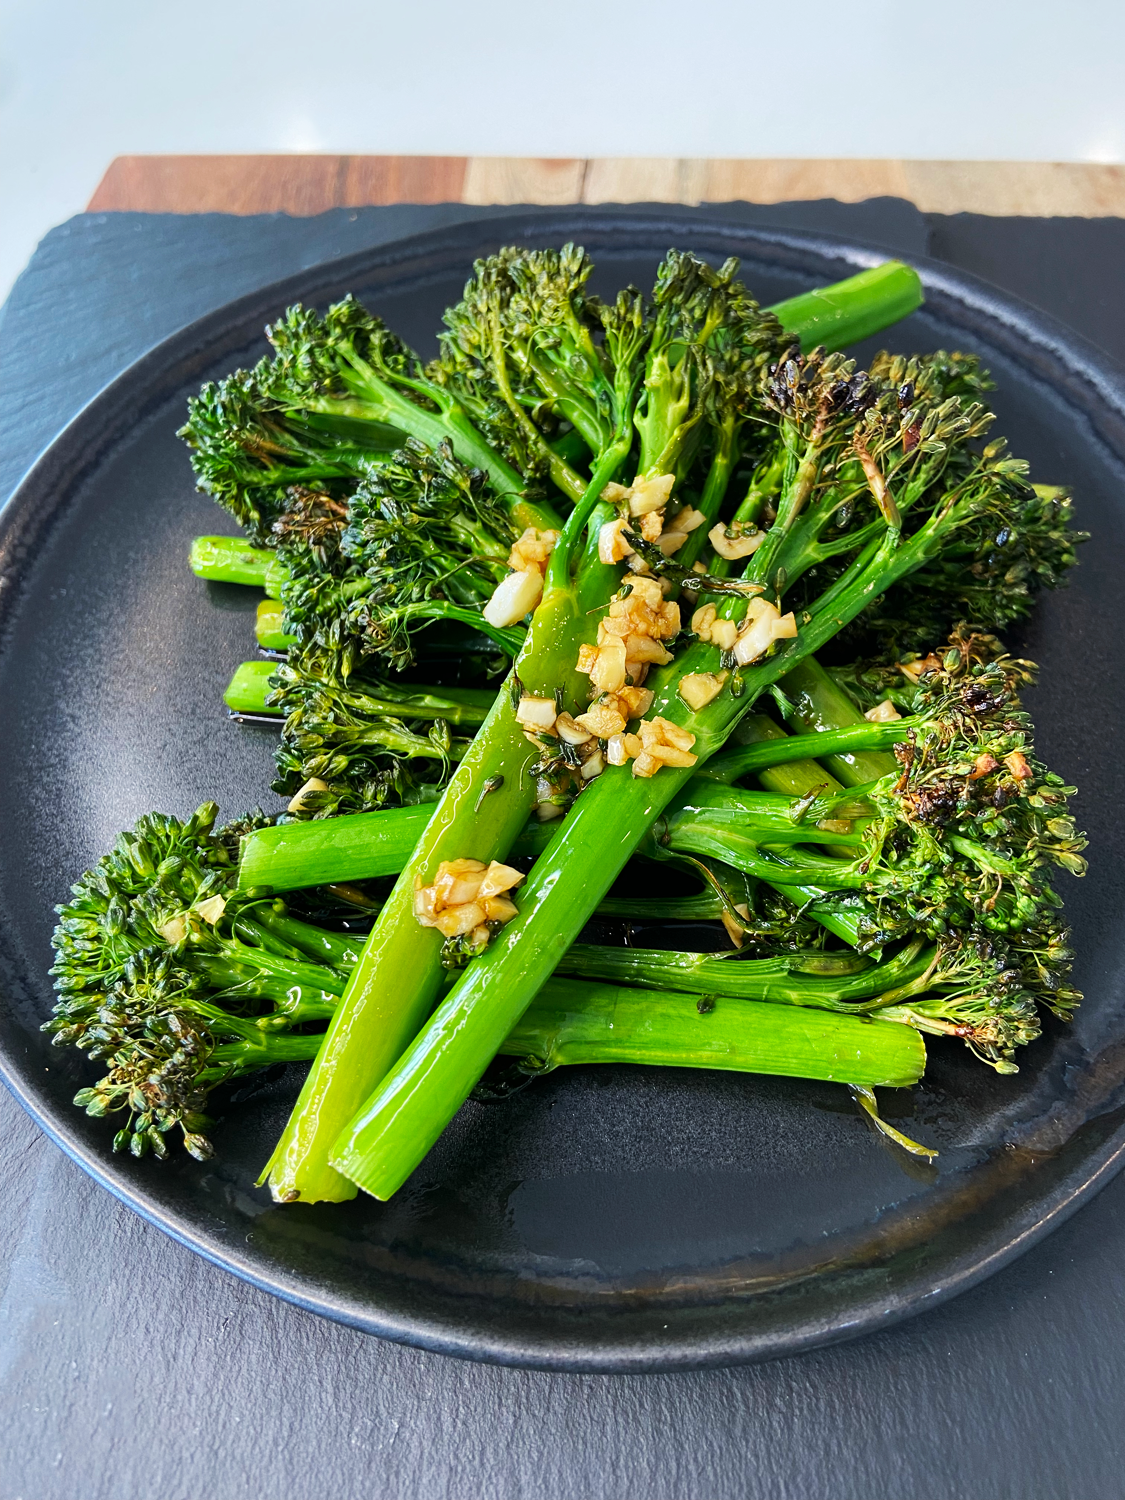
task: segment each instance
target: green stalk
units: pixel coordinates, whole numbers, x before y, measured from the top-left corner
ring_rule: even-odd
[[[389,810],[355,814],[255,830],[242,839],[237,887],[242,891],[280,892],[325,884],[376,878],[401,872],[434,814],[434,805],[421,804]]]
[[[743,748],[783,754],[794,738],[766,715],[749,713],[739,723],[731,739],[741,742],[740,748],[724,750],[700,769],[699,776],[730,783],[742,776],[738,758]],[[756,772],[758,780],[767,790],[801,800],[812,794],[831,796],[844,790],[841,784],[814,759],[803,757],[794,761],[778,760]],[[858,916],[835,898],[814,887],[779,883],[770,878],[767,883],[787,900],[853,947],[861,940]],[[852,850],[830,845],[830,850],[849,858]]]
[[[358,962],[363,944],[353,936],[331,932],[291,916],[282,902],[260,903],[253,908],[253,919],[258,926],[283,940],[301,954],[314,959],[345,974]]]
[[[269,894],[400,874],[433,814],[434,804],[419,805],[282,825],[253,831],[243,839],[239,867],[239,891]],[[638,896],[605,899],[598,908],[599,916],[667,920],[718,920],[724,907],[715,893],[708,889],[697,895],[677,898]],[[539,857],[553,835],[553,826],[533,820],[526,824],[510,849],[510,857]]]
[[[336,982],[336,988],[326,988],[322,982],[304,983],[291,976],[265,973],[249,966],[216,959],[196,964],[198,970],[213,988],[215,999],[224,1002],[268,1004],[274,1007],[269,1014],[231,1019],[228,1010],[217,1007],[208,1008],[206,1002],[192,1001],[189,1008],[213,1022],[242,1033],[251,1040],[266,1032],[285,1030],[295,1025],[325,1021],[334,1013],[344,981]],[[327,971],[330,982],[338,978]]]
[[[780,685],[794,712],[786,714],[787,722],[804,733],[841,730],[851,726],[860,732],[856,737],[863,744],[862,725],[869,731],[872,727],[845,692],[815,659],[808,657],[781,679]],[[824,763],[845,786],[852,786],[876,780],[899,769],[893,755],[885,751],[857,748],[823,756]],[[891,721],[882,728],[901,731],[889,744],[905,738],[909,723]]]
[[[296,644],[296,638],[287,634],[284,629],[284,609],[279,600],[268,598],[261,601],[257,608],[255,622],[255,636],[258,644],[262,649],[284,651]]]
[[[273,597],[279,597],[281,584],[288,575],[288,570],[273,550],[253,547],[243,537],[203,536],[193,539],[189,555],[189,566],[195,575],[208,580],[262,587]]]
[[[723,996],[702,1014],[693,995],[656,990],[636,991],[610,984],[554,979],[548,982],[500,1047],[500,1054],[524,1059],[531,1075],[568,1065],[613,1063],[702,1068],[804,1078],[869,1087],[909,1087],[924,1073],[926,1057],[923,1037],[908,1025],[821,1012],[798,1014],[785,1005],[747,1004]],[[215,1046],[199,1081],[208,1086],[279,1063],[311,1060],[317,1053],[323,1035],[280,1035],[261,1032]]]
[[[322,1033],[295,1035],[284,1034],[280,1035],[262,1032],[259,1039],[249,1038],[218,1044],[209,1054],[206,1066],[198,1076],[198,1082],[205,1087],[212,1087],[229,1079],[247,1075],[280,1063],[300,1062],[310,1060],[315,1056],[323,1037]]]
[[[383,682],[364,683],[362,679],[353,679],[356,687],[342,691],[340,696],[355,707],[366,714],[381,714],[402,719],[441,719],[453,725],[478,726],[484,722],[495,700],[496,692],[486,689],[432,687],[410,684],[396,685]],[[224,695],[224,701],[233,711],[283,715],[265,700],[271,692],[270,679],[277,671],[277,663],[267,660],[255,660],[239,664]]]
[[[766,1004],[748,1005],[722,997],[703,1015],[692,996],[655,990],[642,992],[553,978],[499,1045],[501,1054],[530,1057],[537,1072],[568,1064],[619,1063],[707,1068],[815,1079],[864,1086],[906,1087],[918,1081],[925,1069],[925,1043],[909,1026]]]
[[[692,953],[575,944],[561,959],[557,972],[634,986],[676,990],[707,996],[728,996],[750,1001],[843,1010],[867,1008],[860,1003],[888,994],[897,1001],[901,987],[926,976],[934,957],[933,947],[924,950],[920,940],[909,943],[897,956],[877,965],[853,955],[821,953],[791,954],[762,959],[747,959]]]
[[[434,814],[435,804],[429,803],[256,829],[242,839],[237,889],[270,894],[319,885],[377,878],[401,872]],[[701,778],[690,783],[684,797],[696,796],[697,805],[686,804],[659,825],[659,847],[678,852],[702,852],[722,858],[718,851],[724,821],[729,821],[734,834],[752,834],[751,842],[784,845],[796,842],[839,845],[845,836],[816,827],[816,818],[853,812],[850,804],[843,809],[817,799],[800,824],[793,823],[791,797],[726,790],[725,784]],[[525,825],[509,850],[512,857],[539,857],[553,836],[555,827],[532,820]],[[716,849],[696,850],[691,840],[697,812],[709,807]],[[862,841],[852,837],[841,849],[851,859]],[[830,778],[821,772],[821,786]]]
[[[785,328],[800,332],[802,349],[806,351],[821,344],[830,352],[847,348],[899,321],[923,305],[924,295],[920,278],[912,268],[899,261],[889,261],[840,282],[804,293],[775,305],[773,310]]]
[[[837,730],[826,729],[729,748],[714,757],[699,773],[708,779],[729,783],[754,774],[767,786],[765,774],[782,766],[793,767],[794,763],[824,761],[831,756],[883,749],[906,740],[914,719],[904,718],[896,721],[853,724]],[[810,771],[802,766],[772,789],[803,797],[814,785],[840,783],[815,766]],[[816,780],[803,785],[810,777]]]
[[[242,662],[236,669],[223,695],[223,701],[232,712],[275,716],[280,726],[285,716],[276,708],[266,702],[272,690],[269,679],[277,671],[277,663],[267,660]]]

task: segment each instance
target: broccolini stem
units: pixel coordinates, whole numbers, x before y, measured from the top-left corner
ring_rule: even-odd
[[[281,584],[288,575],[288,570],[275,551],[250,545],[244,537],[202,536],[194,539],[191,545],[188,564],[196,576],[212,581],[233,583],[264,588],[274,597],[279,596]]]
[[[716,756],[698,773],[705,778],[729,783],[754,774],[762,780],[762,772],[785,765],[864,751],[882,750],[907,739],[910,728],[917,721],[911,718],[901,718],[896,721],[854,724],[837,730],[828,729],[727,749]],[[825,783],[825,774],[820,772],[820,782]]]
[[[723,995],[747,1000],[848,1011],[866,1010],[886,997],[887,1004],[905,997],[901,988],[925,977],[932,967],[935,950],[915,939],[892,958],[876,965],[851,954],[790,954],[764,959],[745,959],[693,953],[575,944],[562,958],[556,972],[646,988],[653,987],[705,995]]]
[[[282,1063],[307,1061],[313,1059],[323,1039],[323,1033],[303,1034],[274,1034],[259,1032],[256,1038],[221,1043],[211,1051],[206,1068],[199,1074],[199,1082],[205,1086],[214,1086],[227,1079],[245,1075]]]
[[[609,984],[556,978],[549,981],[499,1048],[500,1054],[526,1060],[526,1071],[533,1076],[564,1065],[609,1063],[706,1068],[822,1080],[864,1086],[906,1087],[918,1081],[926,1065],[925,1044],[917,1031],[908,1026],[824,1012],[796,1014],[790,1005],[748,1004],[721,995],[702,1011],[694,994],[653,989],[638,991]],[[261,1034],[214,1047],[199,1081],[208,1086],[279,1063],[313,1059],[323,1036]]]
[[[255,618],[255,637],[260,648],[269,651],[286,651],[296,643],[296,637],[287,634],[284,628],[284,608],[280,601],[272,598],[267,598],[259,602]]]
[[[822,345],[830,352],[844,349],[900,321],[923,304],[924,296],[920,279],[912,268],[899,261],[887,262],[824,288],[815,289],[774,305],[772,309],[785,329],[799,332],[803,351]]]
[[[813,657],[805,657],[779,684],[795,711],[786,716],[792,727],[804,732],[836,731],[851,727],[860,730],[860,745],[853,750],[845,749],[823,757],[826,765],[844,785],[851,786],[876,780],[899,769],[894,756],[883,750],[862,748],[862,727],[873,728],[845,692]],[[901,720],[881,727],[904,730],[897,738],[905,739],[910,725]]]
[[[496,692],[486,689],[432,687],[410,684],[399,687],[390,683],[352,678],[347,692],[357,697],[356,707],[368,714],[404,719],[444,720],[453,725],[481,725],[495,700]],[[267,701],[272,691],[270,680],[278,670],[277,664],[267,659],[243,662],[236,670],[224,695],[224,702],[234,711],[283,715]]]
[[[798,1012],[786,1005],[748,1004],[722,997],[703,1012],[693,996],[656,990],[638,991],[557,978],[548,981],[499,1047],[501,1054],[529,1057],[529,1072],[545,1071],[564,1064],[623,1063],[711,1068],[823,1080],[862,1085],[907,1086],[919,1080],[925,1068],[925,1048],[921,1036],[909,1027],[816,1011]]]

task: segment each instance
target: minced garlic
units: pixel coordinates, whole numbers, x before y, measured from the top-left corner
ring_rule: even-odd
[[[718,696],[729,674],[725,671],[718,673],[694,673],[685,675],[680,681],[677,691],[683,702],[694,711],[699,711]]]
[[[486,946],[495,924],[504,924],[517,915],[517,908],[506,894],[525,878],[519,871],[493,860],[487,867],[483,862],[468,857],[440,863],[432,885],[422,886],[420,877],[416,877],[413,912],[421,926],[436,928],[446,939],[470,936],[473,946],[479,950]]]
[[[797,637],[798,632],[795,617],[792,611],[782,616],[775,605],[759,596],[749,599],[745,618],[740,625],[732,620],[719,618],[714,604],[708,604],[695,611],[691,623],[692,632],[725,652],[732,652],[737,665],[746,666],[762,657],[774,640]]]
[[[514,572],[537,570],[541,575],[545,573],[547,562],[560,536],[560,532],[553,530],[540,531],[533,527],[528,527],[510,550],[507,564]]]
[[[508,565],[514,571],[499,583],[482,611],[485,619],[496,628],[504,628],[515,624],[537,608],[542,596],[547,561],[561,533],[554,530],[541,531],[529,526],[510,549]]]
[[[796,638],[798,631],[794,613],[790,612],[783,616],[774,604],[761,598],[756,598],[749,601],[747,612],[733,650],[736,664],[740,666],[748,665],[762,657],[775,640]]]
[[[642,720],[638,727],[642,750],[633,763],[633,776],[638,777],[652,777],[663,764],[687,769],[697,763],[698,757],[690,753],[696,737],[688,731],[657,715],[653,720]]]
[[[482,612],[484,619],[496,628],[505,628],[516,624],[528,614],[537,608],[543,594],[543,574],[537,570],[531,569],[510,574],[498,584],[491,597],[483,607]]]
[[[724,559],[732,561],[743,559],[752,555],[765,540],[766,533],[750,522],[745,523],[736,521],[726,525],[720,522],[711,529],[708,535],[708,539],[717,554]]]
[[[682,547],[691,532],[706,522],[706,515],[690,506],[683,506],[670,517],[666,514],[675,476],[666,474],[645,478],[637,477],[630,487],[610,482],[603,490],[601,498],[619,507],[621,514],[601,527],[598,541],[599,559],[607,565],[627,561],[631,571],[641,576],[651,576],[651,569],[638,555],[624,534],[626,530],[639,535],[644,541],[657,546],[665,556],[671,556]]]
[[[524,729],[534,734],[541,733],[553,734],[558,709],[554,698],[539,697],[525,695],[520,698],[515,711],[517,720]]]
[[[901,716],[891,699],[887,698],[864,713],[864,718],[871,722],[888,722],[900,719]]]
[[[678,634],[681,627],[679,605],[665,599],[660,581],[650,578],[636,577],[630,580],[629,590],[612,599],[607,615],[599,622],[597,646],[585,645],[580,650],[577,670],[590,675],[595,692],[618,692],[629,682],[634,686],[641,686],[651,664],[665,664],[673,658],[660,642]]]

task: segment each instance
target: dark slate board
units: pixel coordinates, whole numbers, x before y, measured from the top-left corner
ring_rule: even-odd
[[[1125,1367],[1125,1183],[1121,1178],[1026,1258],[952,1304],[877,1337],[770,1365],[689,1375],[567,1376],[468,1365],[370,1339],[278,1302],[204,1263],[117,1204],[47,1142],[7,1095],[0,1093],[0,1162],[7,1206],[0,1255],[0,1500],[270,1497],[540,1497],[544,1500],[690,1500],[746,1496],[894,1500],[916,1497],[1114,1497],[1125,1494],[1120,1413]],[[0,321],[0,496],[87,398],[145,348],[214,305],[315,262],[489,210],[445,206],[341,211],[312,219],[83,215],[49,234],[14,290]],[[928,252],[990,278],[1060,317],[1125,361],[1125,316],[1116,299],[1125,222],[921,218],[910,206],[889,200],[867,205],[723,206],[742,221],[844,232],[904,255]]]

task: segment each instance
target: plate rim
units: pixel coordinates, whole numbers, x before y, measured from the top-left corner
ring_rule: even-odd
[[[99,1185],[175,1241],[251,1284],[296,1306],[380,1337],[450,1355],[507,1365],[578,1372],[653,1372],[738,1364],[788,1355],[890,1326],[973,1287],[1021,1255],[1070,1217],[1125,1167],[1125,1121],[1033,1204],[1036,1210],[1014,1234],[1005,1226],[954,1259],[946,1275],[888,1295],[861,1298],[844,1318],[797,1323],[787,1330],[687,1338],[560,1339],[555,1335],[498,1333],[485,1316],[403,1315],[311,1285],[308,1277],[236,1250],[198,1227],[186,1226],[115,1159],[79,1135],[77,1113],[64,1112],[37,1094],[32,1073],[10,1048],[6,1017],[0,1031],[0,1079],[51,1140]],[[8,613],[18,607],[20,578],[28,556],[83,478],[147,413],[230,350],[245,348],[247,324],[264,321],[293,299],[321,302],[357,282],[369,286],[400,271],[416,280],[429,256],[436,264],[475,248],[529,238],[548,243],[575,236],[595,243],[623,235],[702,242],[792,267],[814,260],[839,263],[845,273],[880,263],[894,254],[871,243],[829,233],[769,228],[696,214],[559,209],[464,220],[317,264],[231,300],[170,334],[127,366],[80,408],[29,468],[0,510],[0,651],[4,650]],[[1125,461],[1125,374],[1109,355],[1050,315],[974,275],[926,257],[902,255],[921,275],[929,308],[970,334],[977,334],[1087,419],[1091,438]]]

